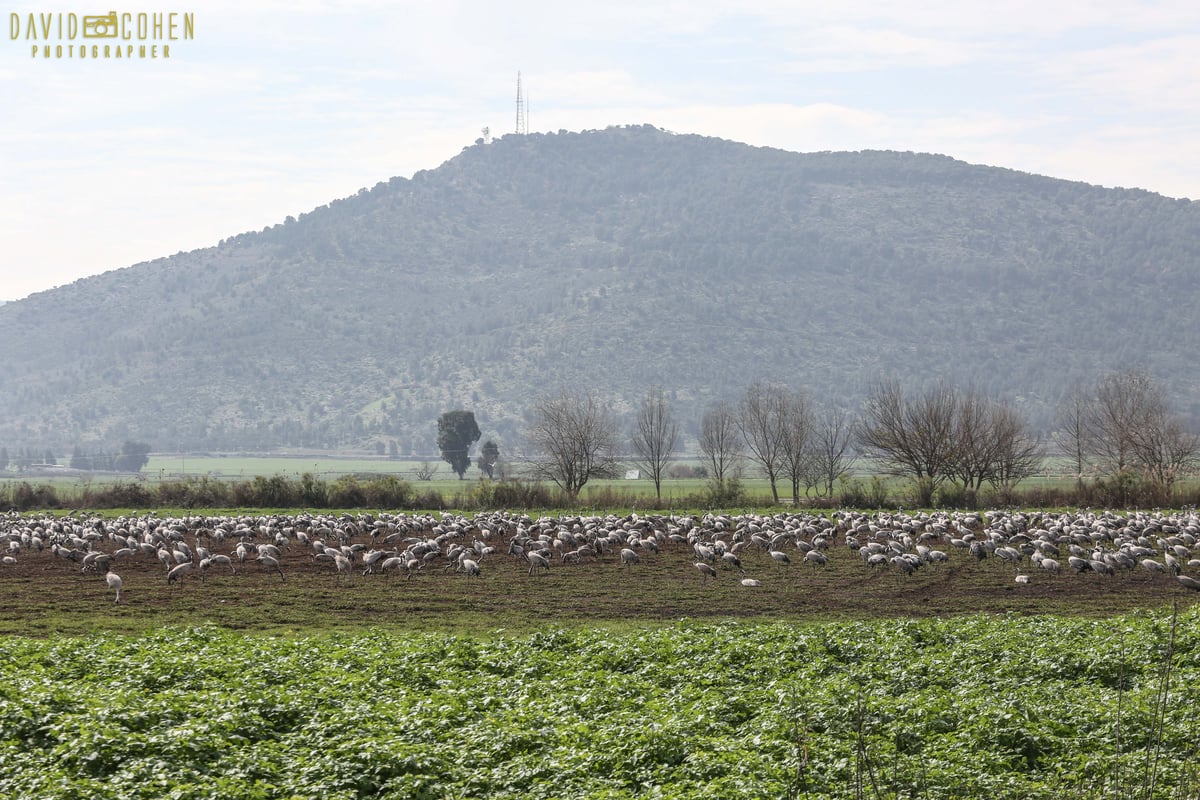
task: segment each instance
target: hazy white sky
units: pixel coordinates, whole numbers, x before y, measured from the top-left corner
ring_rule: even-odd
[[[964,160],[1103,185],[1140,187],[1175,197],[1200,198],[1200,8],[1195,0],[950,1],[843,0],[838,4],[789,0],[608,0],[604,3],[353,0],[214,0],[174,6],[151,0],[124,5],[5,0],[0,59],[0,299],[15,299],[96,273],[215,243],[225,237],[261,228],[390,178],[436,167],[474,141],[486,124],[496,136],[514,129],[516,72],[521,70],[530,102],[530,130],[575,130],[641,123],[796,151],[890,149],[946,154]],[[34,44],[96,44],[98,39],[29,40],[28,14],[99,15],[117,13],[193,13],[195,39],[170,42],[170,59],[34,58]]]

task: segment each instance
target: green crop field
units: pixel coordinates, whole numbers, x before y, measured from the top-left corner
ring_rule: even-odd
[[[1196,709],[1200,695],[1200,595],[1161,570],[1043,570],[1028,555],[978,557],[957,546],[909,574],[892,562],[870,567],[850,537],[899,543],[919,529],[1021,544],[1023,532],[1063,530],[1059,544],[1094,540],[1100,552],[1126,539],[1171,537],[1182,559],[1198,522],[1194,513],[1033,513],[650,515],[540,517],[517,514],[235,513],[6,515],[0,521],[7,552],[0,578],[0,796],[28,798],[336,798],[986,798],[990,799],[1194,798],[1200,790]],[[636,560],[613,548],[570,559],[564,546],[546,568],[507,550],[537,530],[577,541],[587,530],[639,548]],[[366,554],[434,540],[445,541],[409,573],[366,569]],[[698,569],[698,543],[745,542],[738,559],[713,558],[712,576]],[[183,545],[235,557],[207,569],[168,551]],[[271,541],[281,546],[277,567],[236,556],[235,545],[250,543],[263,554]],[[318,536],[353,556],[344,572],[313,540]],[[478,576],[449,554],[455,544],[478,559]],[[792,555],[785,561],[768,552],[765,535]],[[120,574],[120,603],[103,569]],[[155,546],[117,554],[132,538]],[[687,532],[695,543],[663,534]]]
[[[1200,700],[1200,619],[1190,610],[1173,623],[1169,613],[1141,614],[1097,620],[1004,616],[815,624],[789,623],[681,622],[642,630],[564,629],[551,624],[536,633],[470,636],[369,630],[281,638],[203,627],[66,639],[0,640],[0,790],[10,797],[51,798],[561,798],[988,798],[996,800],[1195,797],[1199,789],[1195,708]]]

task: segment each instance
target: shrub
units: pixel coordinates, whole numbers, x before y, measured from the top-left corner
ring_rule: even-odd
[[[365,505],[377,508],[409,508],[412,501],[413,490],[411,484],[393,475],[386,475],[372,479],[363,488]]]
[[[304,505],[308,507],[319,508],[328,507],[328,486],[326,482],[318,479],[310,472],[305,472],[300,479],[299,493]]]
[[[96,508],[149,508],[155,505],[154,497],[150,490],[144,484],[133,482],[121,482],[84,490],[82,499],[84,505]]]
[[[54,487],[48,484],[36,486],[24,481],[11,488],[11,493],[7,505],[15,510],[22,511],[41,508],[58,508],[60,504]]]
[[[741,504],[745,498],[745,492],[740,480],[736,477],[718,481],[714,480],[710,481],[703,502],[709,507],[721,507]]]
[[[553,506],[553,496],[548,488],[540,484],[513,479],[495,483],[491,490],[492,507],[500,508],[549,508]]]
[[[187,508],[211,508],[229,505],[232,495],[231,486],[226,482],[205,477],[184,480],[157,485],[155,492],[158,504],[162,506],[173,506]]]
[[[365,491],[354,476],[343,476],[335,481],[329,489],[327,507],[338,508],[361,508],[367,505]]]
[[[964,509],[975,509],[977,500],[975,490],[954,483],[946,483],[938,488],[936,495],[936,505],[941,508]]]
[[[667,472],[667,476],[673,479],[688,479],[707,478],[709,474],[705,466],[693,466],[685,464],[675,464],[668,468]]]

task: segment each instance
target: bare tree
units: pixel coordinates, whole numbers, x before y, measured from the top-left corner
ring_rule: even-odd
[[[1038,440],[1029,431],[1025,420],[1008,405],[985,397],[973,388],[957,394],[955,405],[953,428],[953,447],[947,465],[947,477],[959,482],[968,493],[968,500],[973,504],[974,496],[986,482],[997,488],[1009,488],[1036,472],[1041,463]]]
[[[777,482],[782,470],[784,451],[786,447],[786,433],[782,424],[788,400],[786,391],[782,387],[756,382],[748,388],[739,405],[738,425],[751,457],[761,468],[769,481],[774,503],[779,501]]]
[[[1087,456],[1091,449],[1089,442],[1090,428],[1088,421],[1090,414],[1088,393],[1083,386],[1077,384],[1058,407],[1057,414],[1057,428],[1054,438],[1060,449],[1071,458],[1075,471],[1077,492],[1083,488],[1083,477],[1087,464]]]
[[[673,418],[662,387],[653,387],[643,400],[638,412],[632,436],[632,446],[637,459],[635,464],[650,474],[655,486],[656,497],[661,499],[661,484],[667,462],[676,447],[678,438],[678,428]]]
[[[812,409],[806,394],[802,388],[790,393],[782,391],[775,409],[778,419],[776,424],[782,432],[781,465],[783,475],[789,480],[792,492],[793,504],[798,506],[800,501],[800,485],[811,486],[811,476],[813,472],[813,454],[811,446],[812,433],[814,425]]]
[[[527,435],[533,449],[544,457],[534,462],[534,475],[552,481],[571,497],[576,498],[584,485],[593,478],[610,477],[617,471],[614,455],[619,429],[610,410],[589,393],[572,392],[564,389],[558,395],[539,398],[534,405],[532,421]]]
[[[706,411],[702,419],[699,445],[709,464],[717,495],[723,497],[727,478],[732,478],[736,472],[741,455],[742,440],[737,421],[737,413],[731,405],[725,402],[720,402]]]
[[[908,398],[895,380],[878,383],[868,398],[863,418],[858,425],[855,438],[864,454],[879,459],[886,471],[894,475],[912,478],[916,484],[918,503],[923,506],[931,505],[934,491],[945,478],[954,449],[954,430],[957,393],[943,384],[934,385],[912,400]]]
[[[1193,432],[1185,431],[1177,420],[1170,413],[1160,395],[1156,392],[1148,404],[1146,416],[1132,431],[1131,440],[1133,451],[1144,472],[1146,478],[1161,487],[1169,496],[1175,482],[1180,478],[1193,473],[1200,465],[1200,436]]]
[[[952,442],[952,451],[946,465],[949,478],[961,482],[963,488],[971,492],[977,492],[991,473],[994,462],[993,452],[996,445],[991,423],[993,410],[992,403],[973,388],[958,394],[954,412]]]
[[[1080,477],[1076,488],[1082,488],[1083,464],[1091,456],[1102,475],[1115,479],[1139,469],[1144,479],[1163,489],[1169,496],[1175,481],[1200,469],[1200,436],[1184,430],[1177,418],[1169,410],[1160,388],[1146,373],[1139,370],[1126,370],[1107,374],[1098,380],[1090,394],[1082,388],[1076,388],[1059,410],[1059,443],[1074,459]]]
[[[828,409],[818,418],[813,435],[813,471],[823,486],[826,496],[832,497],[835,483],[840,476],[846,472],[850,461],[848,453],[853,431],[849,415],[844,411],[837,409]]]
[[[995,404],[989,415],[989,436],[992,442],[991,465],[986,478],[994,488],[1008,489],[1025,479],[1037,474],[1042,465],[1042,457],[1040,453],[1040,440],[1030,432],[1027,421],[1006,404]]]
[[[1117,476],[1134,466],[1137,458],[1135,444],[1139,429],[1146,426],[1150,417],[1156,413],[1161,400],[1149,377],[1144,372],[1131,370],[1105,375],[1097,382],[1093,401],[1089,403],[1087,419],[1088,441],[1094,449],[1103,470],[1111,476]]]

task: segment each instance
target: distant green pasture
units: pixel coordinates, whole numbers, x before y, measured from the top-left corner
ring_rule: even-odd
[[[464,480],[459,480],[446,463],[430,459],[427,464],[437,469],[431,481],[421,481],[416,477],[424,462],[417,460],[395,460],[379,457],[340,457],[316,454],[301,456],[269,455],[157,455],[151,457],[139,476],[119,473],[80,474],[69,472],[60,475],[48,472],[31,474],[10,472],[0,474],[0,482],[28,481],[35,484],[49,483],[63,488],[139,480],[153,483],[206,478],[227,481],[247,481],[259,476],[297,479],[308,472],[318,479],[330,481],[349,475],[371,476],[394,475],[413,484],[417,491],[437,491],[449,502],[471,493],[478,483],[481,474],[474,466],[469,469]],[[618,479],[589,481],[580,494],[581,504],[605,507],[620,499],[654,498],[654,485],[650,479]],[[707,492],[711,485],[706,478],[664,479],[662,486],[663,500],[694,500]],[[1070,489],[1075,478],[1061,473],[1063,464],[1048,462],[1047,471],[1060,473],[1031,477],[1018,486],[1025,490],[1038,487]],[[852,474],[834,488],[839,496],[851,481],[869,490],[872,479],[869,462],[854,462]],[[755,476],[742,478],[741,482],[747,502],[771,497],[767,479]],[[894,478],[882,478],[890,496],[902,496],[909,492],[908,481]],[[780,480],[778,488],[781,499],[790,498],[790,485]],[[699,465],[698,461],[680,460],[681,464]],[[515,472],[522,473],[519,463]]]

